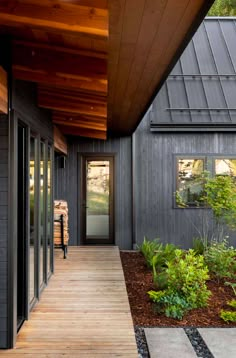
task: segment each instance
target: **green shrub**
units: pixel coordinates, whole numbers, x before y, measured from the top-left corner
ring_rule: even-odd
[[[228,323],[231,322],[236,322],[236,311],[229,311],[221,310],[220,312],[220,316],[224,321]]]
[[[236,271],[236,262],[235,258],[236,256],[236,252],[233,247],[229,247],[227,241],[223,240],[222,242],[215,242],[213,241],[204,254],[205,260],[208,266],[210,272],[219,278],[224,278],[226,277],[231,278],[235,277]]]
[[[232,307],[232,308],[236,309],[236,300],[234,299],[232,300],[228,302],[227,301],[228,306]]]
[[[176,293],[172,293],[164,290],[165,291],[150,291],[148,292],[149,296],[151,299],[156,305],[158,312],[164,312],[167,317],[169,317],[181,320],[183,317],[186,311],[190,308],[188,303],[184,297],[179,296],[179,294],[175,292]]]
[[[206,280],[209,278],[208,273],[208,269],[204,263],[204,257],[200,255],[196,255],[192,249],[185,253],[181,250],[177,249],[174,251],[175,255],[173,260],[167,262],[167,267],[165,271],[167,275],[167,283],[165,291],[149,291],[148,294],[152,301],[159,306],[160,310],[164,312],[166,316],[181,319],[186,312],[191,309],[206,306],[210,293],[206,285]]]
[[[204,262],[204,257],[201,255],[196,255],[191,248],[184,256],[182,251],[178,249],[174,251],[176,256],[174,260],[168,263],[167,273],[168,275],[168,287],[170,290],[180,292],[181,297],[183,294],[192,308],[196,308],[205,306],[209,297],[210,292],[207,288],[206,284],[206,280],[209,279],[208,270]]]
[[[143,242],[138,248],[139,250],[143,255],[145,259],[146,263],[149,268],[152,268],[153,266],[152,260],[154,255],[161,245],[159,242],[159,239],[155,239],[152,241],[146,239],[146,237],[144,237],[144,241]]]

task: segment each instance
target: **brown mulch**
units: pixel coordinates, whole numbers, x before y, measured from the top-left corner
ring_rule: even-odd
[[[143,326],[155,326],[164,327],[162,326],[175,327],[181,326],[190,327],[236,327],[235,323],[229,324],[225,323],[219,316],[220,309],[230,309],[226,303],[232,299],[236,299],[231,287],[225,286],[223,281],[219,283],[217,280],[212,279],[207,282],[208,287],[212,293],[209,299],[209,304],[207,308],[195,309],[186,314],[186,316],[180,321],[170,318],[165,317],[165,315],[154,312],[153,305],[146,292],[154,288],[152,278],[152,274],[145,264],[145,261],[141,253],[137,252],[120,252],[124,272],[128,294],[134,325]]]

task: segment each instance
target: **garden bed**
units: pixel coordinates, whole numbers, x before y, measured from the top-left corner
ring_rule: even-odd
[[[224,281],[219,282],[212,277],[206,284],[212,293],[209,299],[209,303],[208,307],[193,310],[187,313],[182,320],[178,320],[171,318],[167,318],[164,314],[154,313],[154,306],[146,293],[150,290],[155,289],[153,284],[152,273],[146,266],[144,257],[138,252],[121,252],[121,257],[129,299],[133,321],[135,326],[184,327],[236,327],[236,323],[225,323],[219,316],[220,309],[227,309],[227,302],[235,298],[232,288],[224,285]]]

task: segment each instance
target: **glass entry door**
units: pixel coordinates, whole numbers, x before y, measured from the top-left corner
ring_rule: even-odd
[[[113,230],[114,232],[113,223],[114,223],[113,216],[114,211],[113,204],[113,157],[111,156],[102,157],[98,156],[87,156],[83,158],[83,177],[82,200],[82,235],[84,244],[104,244],[113,243]]]

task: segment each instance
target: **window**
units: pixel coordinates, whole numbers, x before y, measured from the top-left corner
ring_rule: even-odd
[[[217,175],[229,175],[236,178],[236,158],[222,157],[210,155],[209,156],[197,157],[183,156],[177,158],[177,180],[175,202],[177,207],[184,208],[203,207],[204,203],[201,199],[204,193],[204,185],[203,172],[207,170],[210,176]]]
[[[215,175],[229,175],[233,177],[236,177],[236,159],[222,158],[220,159],[215,159]]]
[[[200,158],[178,158],[178,171],[177,186],[177,190],[179,194],[179,200],[182,204],[182,206],[187,205],[185,206],[193,207],[202,206],[201,198],[204,190],[202,176],[204,169],[205,171],[204,159]]]

